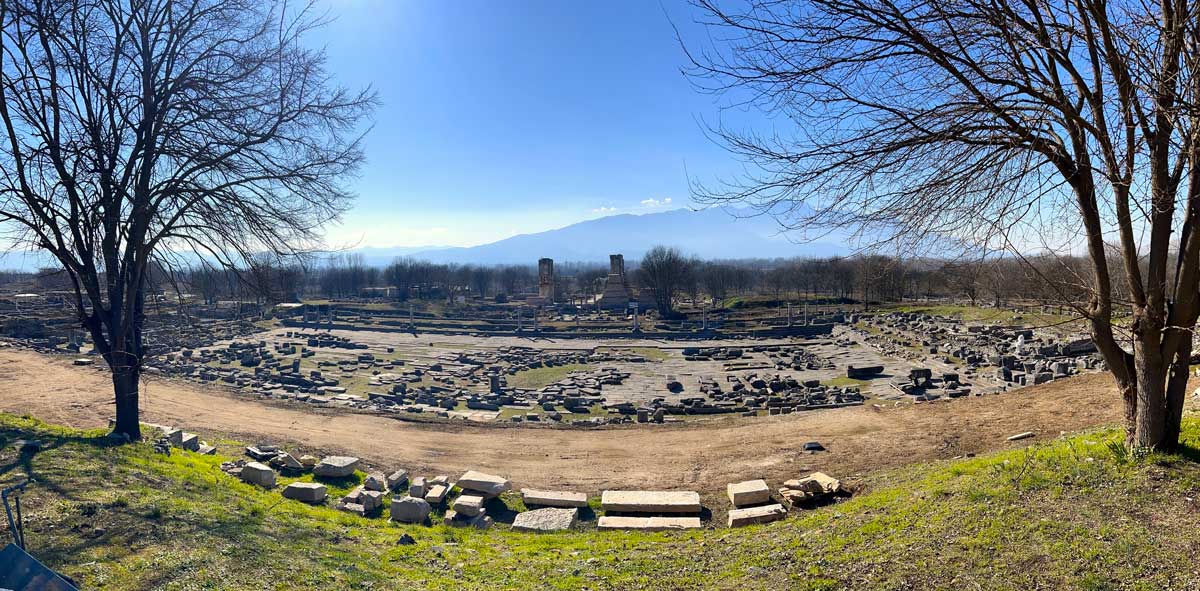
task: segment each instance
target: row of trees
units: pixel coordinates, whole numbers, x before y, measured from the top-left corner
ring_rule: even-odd
[[[1046,256],[1020,259],[1007,257],[953,261],[873,255],[847,257],[704,261],[673,248],[658,246],[630,266],[629,281],[644,305],[652,305],[664,316],[673,315],[680,301],[705,306],[731,297],[757,295],[781,299],[829,299],[866,304],[924,298],[952,298],[975,304],[1001,305],[1012,300],[1083,304],[1086,293],[1086,261],[1078,258]],[[537,267],[530,265],[469,265],[441,264],[404,258],[383,267],[369,265],[361,255],[337,255],[317,264],[278,265],[263,259],[241,271],[205,267],[186,270],[178,280],[182,287],[209,304],[225,299],[274,303],[313,297],[380,297],[398,301],[444,299],[459,295],[471,298],[492,298],[538,291]],[[607,269],[597,264],[565,263],[556,268],[556,299],[584,303],[603,290]],[[40,271],[39,282],[48,282],[52,274]]]

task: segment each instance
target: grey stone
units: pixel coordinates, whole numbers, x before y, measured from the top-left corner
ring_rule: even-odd
[[[342,456],[330,456],[324,458],[317,464],[313,467],[313,473],[317,476],[338,478],[352,475],[358,466],[359,460],[358,458]]]
[[[391,520],[404,523],[423,523],[429,516],[432,509],[429,503],[422,498],[418,498],[407,496],[399,499],[393,498],[391,503],[390,512]]]
[[[274,487],[276,478],[276,472],[267,466],[257,462],[250,462],[241,468],[240,477],[242,481],[264,487]]]
[[[546,532],[567,530],[574,526],[578,517],[578,508],[546,508],[523,512],[518,514],[513,523],[513,529],[521,531],[539,531]]]
[[[457,482],[457,486],[464,490],[474,491],[480,493],[486,497],[495,497],[506,491],[511,490],[511,482],[501,477],[474,471],[467,471]]]
[[[560,507],[568,508],[573,507],[581,508],[588,506],[586,493],[563,491],[552,491],[532,489],[521,489],[524,502],[527,506]]]
[[[294,482],[285,487],[282,493],[283,497],[308,503],[320,503],[326,498],[327,492],[326,486],[318,483]]]
[[[778,520],[784,518],[787,513],[781,504],[773,504],[763,506],[735,509],[730,511],[728,515],[728,527],[738,527],[758,523],[764,523]]]

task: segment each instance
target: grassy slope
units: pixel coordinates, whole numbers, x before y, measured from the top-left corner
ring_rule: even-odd
[[[668,534],[595,533],[527,535],[500,526],[486,532],[390,525],[383,519],[361,519],[324,507],[309,507],[235,481],[215,468],[222,459],[178,452],[168,458],[151,452],[148,445],[104,447],[97,432],[83,433],[0,415],[0,479],[9,482],[28,469],[41,482],[25,496],[29,550],[91,589],[578,589],[797,589],[1024,588],[1139,589],[1196,588],[1200,578],[1191,558],[1197,552],[1200,515],[1193,501],[1200,486],[1200,465],[1184,456],[1152,456],[1131,463],[1110,448],[1115,431],[1086,433],[1019,450],[867,476],[867,491],[852,499],[766,526]],[[50,447],[28,461],[18,458],[11,440],[34,435]],[[1186,438],[1192,449],[1200,448],[1200,420],[1188,419]],[[410,547],[395,543],[405,531],[417,540]]]

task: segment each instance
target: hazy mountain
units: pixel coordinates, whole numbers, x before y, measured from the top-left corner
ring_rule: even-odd
[[[398,255],[437,262],[492,264],[534,264],[539,258],[548,257],[561,262],[606,262],[609,254],[621,253],[630,261],[640,259],[647,250],[656,245],[674,246],[689,254],[709,259],[762,258],[802,256],[829,256],[847,254],[850,250],[841,237],[832,235],[810,242],[803,242],[780,234],[777,224],[767,217],[741,217],[716,208],[697,211],[685,209],[639,215],[622,214],[581,222],[550,231],[519,235],[495,242],[472,247],[435,248],[393,253],[386,249],[370,249],[368,261],[375,264],[384,263]]]

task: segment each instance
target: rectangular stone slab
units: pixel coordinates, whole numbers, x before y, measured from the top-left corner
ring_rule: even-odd
[[[757,523],[765,523],[778,520],[784,518],[787,513],[781,504],[773,504],[762,506],[731,510],[728,515],[728,527],[739,527]]]
[[[587,497],[586,493],[563,491],[552,491],[532,489],[521,489],[525,504],[548,507],[577,508],[587,507]]]
[[[511,489],[511,482],[501,477],[474,471],[468,471],[461,476],[456,483],[459,488],[466,490],[482,493],[484,496],[493,497]]]
[[[629,530],[652,531],[663,531],[701,528],[700,517],[636,517],[602,516],[598,522],[598,530]]]
[[[736,507],[742,507],[764,503],[770,500],[770,489],[766,482],[760,479],[736,483],[732,483],[727,486],[727,494],[732,504]]]
[[[601,506],[604,511],[643,513],[699,513],[701,509],[699,493],[692,491],[610,491],[602,492]]]

